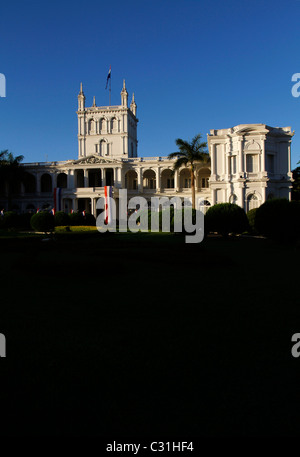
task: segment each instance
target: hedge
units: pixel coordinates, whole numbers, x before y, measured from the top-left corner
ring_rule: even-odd
[[[46,212],[39,212],[33,215],[32,216],[30,221],[31,225],[31,226],[35,231],[44,232],[49,232],[54,230],[54,217],[52,213]]]
[[[265,202],[257,209],[255,217],[255,229],[261,234],[271,238],[283,241],[288,240],[294,241],[300,236],[300,202],[294,201],[291,202],[286,199],[273,199]]]
[[[62,211],[58,211],[55,213],[54,220],[55,226],[66,226],[70,224],[70,219],[69,215]]]
[[[249,230],[249,224],[248,219],[244,210],[239,206],[235,204],[229,203],[220,203],[213,206],[209,208],[205,216],[205,233],[216,232],[220,234],[225,237],[230,233],[239,234]]]

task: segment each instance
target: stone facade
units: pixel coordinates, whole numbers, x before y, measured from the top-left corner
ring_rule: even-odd
[[[14,209],[20,211],[34,211],[53,207],[53,189],[59,186],[62,190],[62,207],[65,212],[84,210],[96,215],[96,200],[104,195],[104,185],[113,185],[113,195],[117,200],[119,189],[127,188],[129,198],[135,195],[144,196],[149,202],[152,196],[168,196],[191,197],[191,183],[189,170],[185,167],[172,174],[173,161],[163,157],[149,157],[139,158],[137,151],[137,106],[133,97],[128,108],[128,95],[124,81],[121,93],[121,105],[97,107],[95,97],[92,107],[85,107],[85,98],[81,84],[78,99],[78,159],[57,162],[25,163],[26,179],[16,190],[13,199]],[[291,171],[291,141],[293,134],[290,127],[282,128],[273,128],[263,124],[243,124],[229,129],[211,130],[208,136],[208,146],[211,160],[210,164],[200,163],[196,165],[196,196],[197,204],[207,206],[222,202],[235,202],[247,211],[262,204],[267,198],[282,197],[290,198],[292,178]],[[4,193],[0,199],[0,206],[6,209],[7,201]]]

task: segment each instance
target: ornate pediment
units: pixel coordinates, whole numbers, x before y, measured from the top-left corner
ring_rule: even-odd
[[[90,155],[90,156],[82,158],[79,159],[73,162],[74,166],[76,164],[88,165],[86,164],[112,164],[117,163],[120,161],[116,159],[104,158],[100,156],[96,155]]]

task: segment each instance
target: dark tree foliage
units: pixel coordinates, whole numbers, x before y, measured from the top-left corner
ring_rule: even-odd
[[[235,204],[227,203],[221,203],[213,206],[209,208],[205,216],[205,232],[216,232],[226,237],[230,233],[236,234],[240,234],[245,231],[249,230],[249,226],[248,219],[244,210],[239,206]]]

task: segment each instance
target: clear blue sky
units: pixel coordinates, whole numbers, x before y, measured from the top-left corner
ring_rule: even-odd
[[[130,98],[134,90],[138,109],[139,156],[153,156],[166,155],[176,150],[175,137],[190,139],[200,131],[205,138],[210,129],[225,128],[244,123],[265,123],[272,126],[291,126],[295,133],[292,150],[292,166],[300,159],[300,99],[291,96],[291,75],[300,71],[300,1],[256,0],[248,2],[237,1],[165,0],[144,2],[135,0],[93,1],[84,2],[60,0],[46,1],[24,1],[2,2],[0,22],[1,37],[0,54],[0,72],[5,74],[7,81],[7,98],[0,98],[0,150],[9,149],[16,155],[23,154],[26,162],[77,158],[77,98],[80,82],[83,82],[87,106],[91,105],[94,94],[98,105],[108,105],[108,93],[105,89],[108,67],[112,66],[112,104],[119,104],[123,78],[125,78]]]

